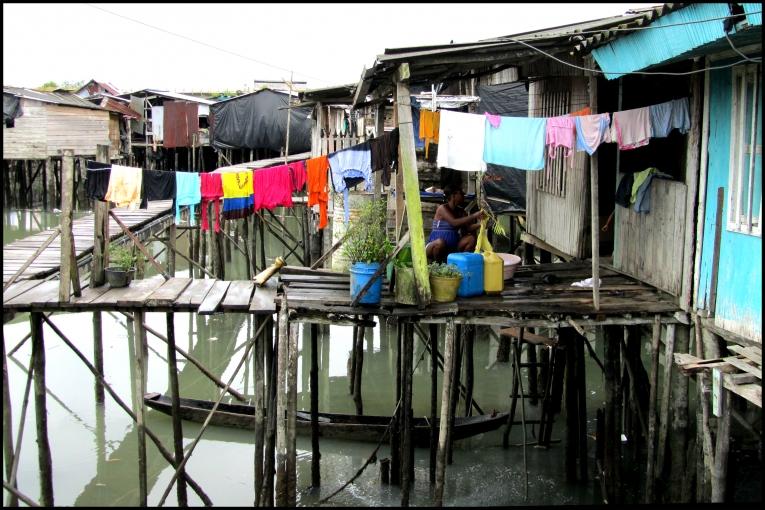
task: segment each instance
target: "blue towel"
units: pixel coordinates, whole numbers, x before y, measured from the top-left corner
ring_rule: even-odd
[[[369,141],[354,146],[334,153],[328,156],[328,161],[330,165],[332,182],[334,191],[343,193],[344,205],[344,222],[349,223],[349,201],[347,185],[344,178],[358,177],[363,178],[365,182],[364,191],[372,191],[371,166],[371,153]]]
[[[687,97],[649,106],[650,117],[651,137],[667,137],[671,130],[676,128],[683,134],[687,133],[690,129],[689,108],[689,101]]]
[[[190,206],[190,218],[189,222],[190,226],[195,226],[194,215],[194,205],[201,203],[201,181],[199,173],[193,172],[183,172],[175,171],[176,183],[176,213],[175,222],[179,224],[181,220],[180,213],[180,206]]]
[[[544,168],[545,162],[545,142],[546,118],[508,117],[502,116],[499,127],[495,128],[486,120],[485,125],[485,135],[483,159],[487,163],[502,165],[523,170],[540,170]]]

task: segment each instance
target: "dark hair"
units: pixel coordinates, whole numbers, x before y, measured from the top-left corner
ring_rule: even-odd
[[[446,199],[449,200],[453,194],[458,193],[460,193],[464,195],[464,192],[461,187],[446,185],[448,186],[445,186],[443,191]]]

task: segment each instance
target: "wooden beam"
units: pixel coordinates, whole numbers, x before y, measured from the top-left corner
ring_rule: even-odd
[[[61,228],[60,271],[59,302],[69,302],[72,287],[76,296],[80,296],[79,280],[72,228],[74,197],[73,181],[74,177],[74,154],[72,149],[64,149],[62,159]]]
[[[599,225],[599,208],[598,185],[598,155],[597,153],[589,157],[590,162],[591,214],[592,266],[592,282],[593,304],[595,310],[599,310],[600,306],[599,291],[600,284],[599,279],[599,247],[600,241],[599,234],[600,230]],[[593,114],[597,112],[597,75],[591,73],[589,77],[589,101],[591,110]]]
[[[411,241],[413,265],[418,296],[419,306],[425,306],[430,303],[431,297],[427,259],[425,251],[425,244],[416,157],[414,145],[411,103],[409,86],[405,81],[409,75],[409,65],[405,63],[399,66],[397,80],[397,100],[398,122],[400,137],[399,149],[400,153],[399,166],[403,174],[404,190],[397,190],[397,195],[404,191],[406,204],[408,225]]]
[[[522,232],[520,237],[522,241],[528,244],[536,246],[541,249],[549,252],[568,262],[577,260],[576,258],[563,252],[542,240],[527,232]]]

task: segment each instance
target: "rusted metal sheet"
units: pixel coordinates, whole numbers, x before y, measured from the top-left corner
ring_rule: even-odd
[[[198,108],[198,104],[194,102],[180,101],[165,101],[163,105],[164,109],[163,144],[165,148],[183,147],[187,147],[191,146],[192,136],[199,132]]]

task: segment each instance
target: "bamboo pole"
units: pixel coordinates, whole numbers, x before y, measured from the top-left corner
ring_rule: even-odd
[[[403,192],[406,204],[408,227],[411,239],[412,256],[419,306],[425,306],[430,303],[431,296],[421,209],[418,174],[414,144],[410,92],[408,84],[405,80],[409,80],[409,67],[407,62],[399,65],[396,81],[396,100],[400,138],[399,152],[400,150],[399,167],[403,175],[404,189],[396,189],[397,196]]]
[[[442,384],[441,409],[439,428],[438,450],[436,457],[436,471],[434,501],[434,506],[440,507],[443,506],[443,497],[445,477],[446,462],[446,452],[448,443],[449,423],[448,417],[450,412],[451,402],[451,388],[454,383],[453,376],[454,365],[455,335],[455,325],[453,320],[449,320],[446,324],[445,340],[444,373]]]
[[[60,330],[52,321],[43,315],[43,319],[59,337],[81,360],[94,375],[99,378],[107,391],[118,405],[128,414],[133,421],[137,423],[138,419],[136,415],[114,391],[101,375],[97,373],[95,368],[76,347]],[[151,430],[147,428],[146,433],[153,442],[165,460],[174,467],[177,467],[173,456],[163,445],[159,439]],[[212,506],[212,502],[197,483],[186,473],[185,475],[186,481],[203,501],[206,506]]]
[[[172,407],[172,418],[174,450],[176,463],[180,464],[184,456],[183,447],[183,439],[182,426],[180,412],[180,399],[175,344],[174,314],[171,312],[166,313],[167,343],[168,377],[170,384]],[[188,506],[186,485],[184,481],[185,477],[185,470],[181,469],[179,473],[180,477],[177,487],[177,503],[179,507]]]
[[[47,416],[47,406],[45,390],[46,386],[45,367],[45,352],[42,323],[45,317],[39,312],[31,312],[30,317],[30,323],[32,334],[32,350],[34,373],[34,384],[38,461],[40,473],[40,500],[43,506],[54,506],[51,451],[48,437]]]

